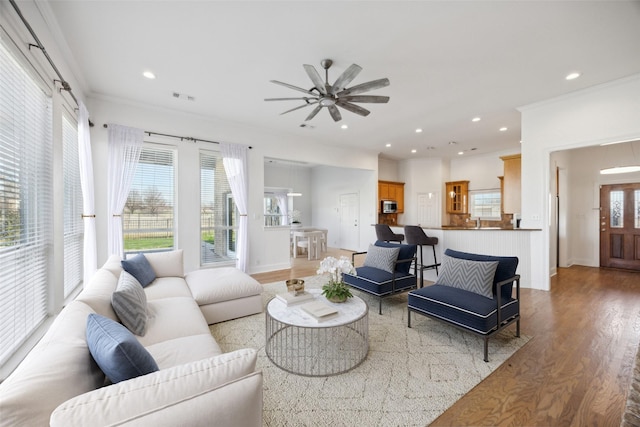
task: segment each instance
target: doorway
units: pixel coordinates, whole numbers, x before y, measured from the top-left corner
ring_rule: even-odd
[[[340,194],[340,220],[339,247],[342,249],[357,251],[359,246],[359,224],[358,220],[359,216],[359,198],[357,193]]]
[[[599,220],[600,230],[600,266],[627,269],[640,271],[640,183],[630,183],[626,184],[600,185],[600,216]]]

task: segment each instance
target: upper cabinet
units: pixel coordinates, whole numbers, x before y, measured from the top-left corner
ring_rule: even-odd
[[[455,181],[453,182],[446,182],[446,201],[447,213],[452,214],[464,214],[468,213],[468,187],[469,181]]]
[[[504,163],[503,194],[503,207],[504,213],[512,214],[521,212],[521,157],[520,153],[515,155],[505,156],[500,157]]]
[[[378,181],[378,213],[380,213],[381,205],[381,200],[392,200],[397,202],[397,213],[404,213],[404,183],[400,182],[384,181]]]

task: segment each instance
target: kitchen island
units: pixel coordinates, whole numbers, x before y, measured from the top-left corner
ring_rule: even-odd
[[[442,255],[447,248],[460,251],[480,254],[504,256],[517,256],[519,260],[517,272],[521,277],[521,287],[532,287],[531,256],[531,241],[541,237],[541,229],[507,228],[499,228],[495,227],[477,228],[453,227],[445,226],[443,227],[422,227],[427,235],[431,237],[437,237],[439,241],[435,248],[438,262],[442,262]],[[425,270],[424,275],[425,280],[433,281],[437,279],[435,270]],[[425,264],[432,264],[432,250],[424,251]],[[404,225],[390,226],[394,233],[404,233]]]

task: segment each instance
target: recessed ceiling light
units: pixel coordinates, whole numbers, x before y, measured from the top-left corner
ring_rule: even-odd
[[[415,153],[418,151],[416,149],[412,149],[411,152],[411,153]]]
[[[392,144],[388,143],[384,146],[387,147],[391,147],[391,145]]]
[[[464,153],[463,151],[460,151],[456,154],[461,155],[465,154]]]
[[[154,73],[150,71],[145,71],[144,73],[143,71],[143,76],[148,79],[155,79],[156,77]]]
[[[481,120],[481,118],[479,117],[474,117],[472,120],[472,122],[477,122]]]
[[[502,132],[507,131],[507,127],[502,127],[498,130]]]
[[[420,128],[418,128],[414,131],[417,133],[421,133],[423,130]]]
[[[342,124],[341,127],[341,129],[348,129],[348,125],[344,124]]]
[[[569,74],[564,78],[567,80],[573,80],[581,76],[582,75],[578,72],[573,72]]]

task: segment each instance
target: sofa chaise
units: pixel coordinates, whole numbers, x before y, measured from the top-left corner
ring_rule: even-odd
[[[117,256],[112,257],[97,271],[78,296],[61,311],[44,336],[9,377],[0,386],[0,426],[82,426],[119,425],[188,426],[227,425],[258,426],[262,424],[262,373],[255,369],[257,354],[255,349],[243,349],[224,354],[209,331],[208,323],[185,278],[181,250],[170,252],[147,254],[146,258],[156,277],[142,290],[146,299],[146,322],[143,336],[134,335],[134,346],[140,346],[151,356],[158,370],[131,378],[112,382],[95,361],[92,335],[104,325],[120,330],[124,328],[113,307],[112,297],[126,275]],[[261,293],[261,286],[247,275],[238,292],[230,292],[219,286],[207,294],[203,276],[199,278],[198,287],[208,306],[214,298],[233,301],[239,295]],[[214,268],[207,273],[208,280],[215,281],[216,274]],[[242,274],[233,273],[239,281]]]

